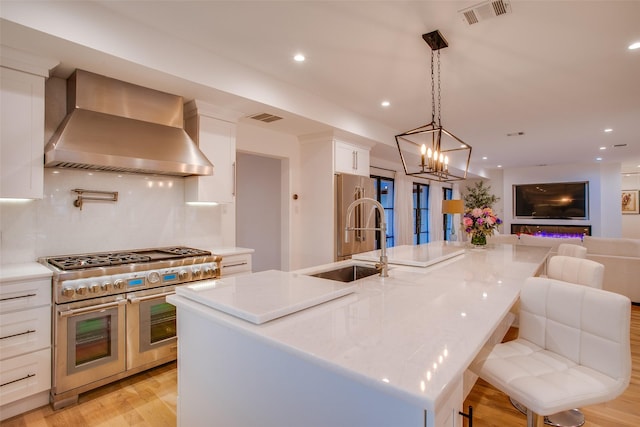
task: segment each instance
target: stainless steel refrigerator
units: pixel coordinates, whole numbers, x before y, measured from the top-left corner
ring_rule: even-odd
[[[350,259],[353,254],[375,250],[375,231],[349,231],[349,241],[345,243],[345,233],[347,208],[354,200],[365,197],[376,199],[375,186],[375,180],[367,177],[347,174],[337,174],[336,179],[336,260]],[[375,216],[374,207],[370,204],[361,204],[356,206],[352,213],[350,227],[366,227],[371,228],[375,227]]]

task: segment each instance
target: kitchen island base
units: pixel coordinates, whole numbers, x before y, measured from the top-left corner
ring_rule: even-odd
[[[277,348],[266,341],[248,335],[245,331],[220,323],[210,316],[210,311],[201,305],[178,296],[172,296],[170,301],[178,307],[178,344],[178,427],[225,425],[272,427],[293,426],[317,427],[392,426],[461,426],[457,413],[462,401],[462,382],[447,393],[443,393],[443,410],[438,412],[438,416],[405,396],[397,396],[385,390],[384,378],[380,378],[379,384],[367,384],[368,378],[357,378],[307,354],[302,354],[292,349]]]

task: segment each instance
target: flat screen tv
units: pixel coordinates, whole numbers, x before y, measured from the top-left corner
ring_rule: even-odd
[[[513,185],[514,218],[559,219],[588,219],[588,182],[564,182],[560,183],[525,184]]]

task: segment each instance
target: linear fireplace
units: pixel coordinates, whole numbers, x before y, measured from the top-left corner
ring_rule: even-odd
[[[511,224],[511,234],[526,234],[545,237],[566,238],[581,238],[586,235],[591,236],[591,225],[558,225],[536,224]]]

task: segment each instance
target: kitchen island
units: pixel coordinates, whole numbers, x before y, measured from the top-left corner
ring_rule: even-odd
[[[185,426],[351,426],[460,426],[462,422],[459,415],[464,397],[463,383],[467,367],[500,327],[517,299],[524,278],[540,273],[549,248],[496,244],[483,249],[465,249],[464,254],[424,268],[399,265],[389,266],[389,277],[370,276],[344,286],[354,286],[353,292],[261,324],[257,324],[213,308],[208,300],[215,286],[241,289],[253,275],[221,280],[178,288],[176,295],[167,299],[178,307],[178,426]],[[364,263],[360,261],[344,261],[288,274],[296,284],[308,275],[339,266]]]

